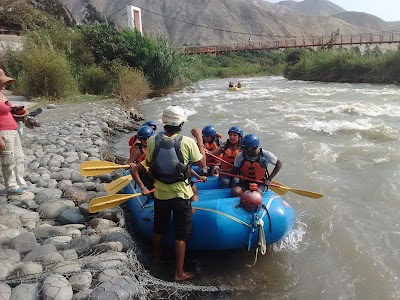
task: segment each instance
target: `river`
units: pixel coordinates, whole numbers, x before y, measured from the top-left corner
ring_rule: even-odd
[[[213,124],[226,139],[228,128],[233,125],[241,125],[245,133],[258,133],[262,147],[276,154],[283,163],[283,167],[276,180],[290,187],[323,193],[324,197],[320,199],[311,199],[289,192],[283,197],[294,206],[297,217],[296,226],[286,239],[269,250],[265,256],[259,258],[254,268],[246,266],[254,261],[254,252],[236,251],[225,253],[188,253],[188,259],[201,275],[196,283],[234,286],[239,290],[250,290],[252,299],[400,299],[400,217],[400,137],[400,88],[392,85],[349,84],[288,81],[281,77],[257,77],[241,79],[243,91],[227,91],[227,80],[208,80],[199,82],[193,89],[188,89],[165,97],[146,100],[139,105],[139,109],[147,119],[155,120],[161,127],[161,112],[167,105],[178,104],[187,109],[190,116],[183,133],[189,134],[191,128]],[[248,298],[248,294],[239,292],[231,298],[239,299]],[[127,136],[121,143],[122,150],[127,151]]]

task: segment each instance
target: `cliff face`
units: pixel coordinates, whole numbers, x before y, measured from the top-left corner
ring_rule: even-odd
[[[295,36],[328,35],[340,28],[342,34],[355,34],[365,32],[366,29],[350,24],[343,20],[330,16],[305,16],[283,5],[273,4],[263,0],[135,0],[133,5],[142,8],[143,31],[147,35],[153,37],[161,36],[165,37],[177,46],[203,44],[201,45],[218,44],[226,44],[238,42],[246,42],[250,38],[255,42],[270,39],[277,36]],[[133,2],[130,0],[92,0],[93,5],[106,16],[115,21],[122,27],[127,25],[126,6]],[[79,22],[82,17],[83,8],[81,0],[61,0]],[[328,1],[318,0],[304,0],[309,5],[321,2],[334,5]],[[214,30],[208,27],[216,28],[221,30]]]

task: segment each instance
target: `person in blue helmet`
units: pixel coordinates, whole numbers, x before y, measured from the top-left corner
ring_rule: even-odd
[[[144,126],[148,126],[152,127],[153,131],[155,132],[157,129],[157,127],[154,121],[149,120],[145,122],[141,125]]]
[[[141,127],[138,131],[136,135],[138,142],[137,142],[131,147],[130,156],[128,160],[128,164],[136,164],[141,162],[145,159],[146,153],[147,142],[148,138],[149,138],[154,135],[154,131],[152,127],[146,125]]]
[[[128,164],[129,164],[131,168],[145,160],[146,154],[147,143],[149,138],[154,135],[153,127],[148,126],[142,126],[138,131],[136,136],[138,141],[134,144],[133,148],[130,152],[130,156],[128,160]],[[152,189],[154,185],[154,179],[152,175],[148,172],[146,170],[142,170],[139,174],[140,177],[145,186],[149,189]]]
[[[129,139],[128,144],[130,147],[130,153],[132,152],[135,147],[136,142],[137,144],[138,139],[137,134],[135,134]],[[154,121],[149,120],[149,121],[144,122],[141,127],[148,126],[150,126],[153,130],[154,132],[154,134],[157,129],[157,127]]]
[[[210,152],[211,153],[219,147],[221,143],[221,140],[222,136],[216,132],[215,126],[211,125],[206,125],[202,130],[203,143],[206,150],[206,152]],[[220,161],[208,155],[207,155],[206,159],[207,163],[207,172],[203,172],[201,169],[199,173],[202,175],[211,176],[216,176],[214,173],[214,169],[218,166],[220,165]],[[219,157],[222,158],[222,154],[220,154]]]
[[[278,173],[282,167],[282,163],[274,154],[259,147],[259,137],[255,134],[250,133],[244,136],[241,143],[242,152],[237,155],[233,166],[230,170],[226,170],[227,173],[238,174],[239,172],[241,176],[263,182],[264,184],[258,183],[258,193],[263,194],[271,182],[271,181]],[[240,180],[237,184],[232,187],[232,195],[240,197],[245,191],[249,189],[249,184],[254,182],[250,180]],[[268,167],[269,163],[275,166],[271,174],[268,173]]]
[[[240,145],[243,134],[243,130],[238,126],[232,126],[228,131],[229,138],[226,142],[221,144],[217,149],[212,152],[213,156],[218,156],[222,154],[222,158],[220,167],[222,172],[223,171],[231,168],[234,163],[236,157],[240,151]],[[219,175],[220,183],[222,187],[231,187],[239,182],[238,178],[229,177],[225,175]],[[218,168],[214,169],[214,173],[219,173]]]

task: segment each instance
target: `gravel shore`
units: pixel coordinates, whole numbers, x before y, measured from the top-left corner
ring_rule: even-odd
[[[93,177],[83,177],[79,173],[80,162],[87,160],[98,160],[112,157],[113,150],[112,143],[119,133],[134,132],[140,125],[134,120],[140,120],[141,116],[135,111],[131,114],[126,112],[112,100],[58,105],[48,105],[37,118],[42,126],[34,129],[24,129],[23,144],[25,154],[26,180],[35,187],[21,196],[12,196],[0,195],[0,282],[0,299],[126,299],[143,298],[147,292],[135,273],[144,275],[146,273],[134,258],[134,242],[124,229],[125,223],[123,211],[118,207],[95,214],[88,213],[88,203],[91,199],[105,195],[104,186],[113,180],[110,174]],[[5,189],[1,183],[0,190]]]

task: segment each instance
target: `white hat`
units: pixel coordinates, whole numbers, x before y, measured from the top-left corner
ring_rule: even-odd
[[[170,106],[166,108],[163,112],[162,119],[162,121],[164,125],[177,126],[186,121],[187,121],[186,113],[184,109],[182,107],[173,105],[175,106]]]

